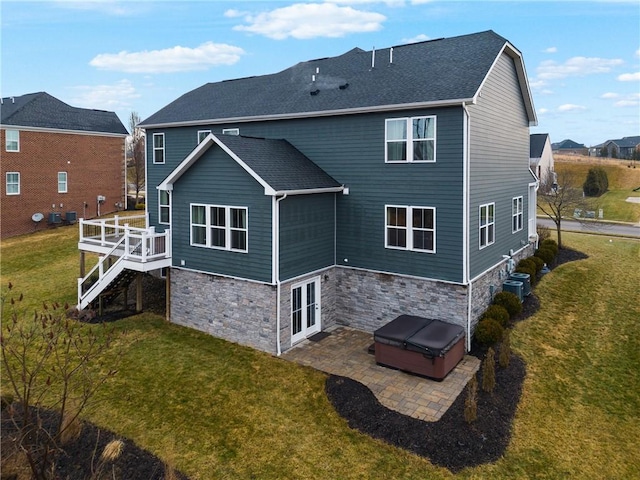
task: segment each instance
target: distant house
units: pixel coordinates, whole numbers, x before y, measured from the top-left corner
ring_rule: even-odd
[[[418,315],[464,326],[469,345],[476,323],[502,285],[513,262],[532,254],[536,240],[536,179],[529,167],[529,127],[537,122],[521,53],[507,40],[491,31],[370,51],[355,48],[339,56],[301,62],[275,74],[205,84],[179,97],[141,123],[147,134],[148,230],[125,230],[124,254],[95,285],[107,287],[124,268],[148,269],[164,265],[169,287],[169,320],[278,355],[304,339],[339,324],[370,332],[402,314]],[[97,234],[83,234],[79,248],[98,252]],[[98,294],[89,292],[78,295],[81,308]]]
[[[45,225],[73,222],[79,217],[92,217],[117,211],[125,207],[125,178],[124,149],[127,130],[114,112],[72,107],[44,92],[1,99],[0,152],[2,159],[2,192],[1,234],[2,238],[30,232]]]
[[[562,141],[551,145],[553,152],[558,154],[573,155],[588,155],[588,148],[583,144],[578,143],[568,139]]]
[[[554,163],[553,152],[551,146],[550,139],[548,134],[532,134],[530,137],[530,167],[543,184],[547,183],[548,179],[547,175],[554,173]]]
[[[608,140],[589,149],[590,156],[596,156],[612,158],[630,159],[634,157],[634,152],[640,153],[640,136],[629,136],[618,139]]]

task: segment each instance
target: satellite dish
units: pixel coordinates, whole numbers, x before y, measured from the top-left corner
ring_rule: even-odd
[[[36,213],[31,216],[32,220],[37,223],[43,220],[44,216],[42,213]]]

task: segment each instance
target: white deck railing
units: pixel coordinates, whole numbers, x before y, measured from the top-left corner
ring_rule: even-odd
[[[116,216],[109,218],[90,220],[85,220],[81,218],[79,221],[79,242],[106,246],[115,244],[124,234],[126,228],[142,231],[147,230],[147,217],[145,213],[141,215],[125,216],[124,217]]]

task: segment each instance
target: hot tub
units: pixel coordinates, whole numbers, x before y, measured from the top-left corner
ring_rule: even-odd
[[[442,321],[407,315],[401,315],[374,332],[375,350],[375,358],[377,364],[428,377],[440,381],[457,365],[464,355],[464,327],[447,323]]]

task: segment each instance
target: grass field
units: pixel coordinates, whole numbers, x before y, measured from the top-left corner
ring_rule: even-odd
[[[162,458],[172,457],[174,465],[193,479],[300,479],[353,478],[460,479],[567,478],[640,478],[637,437],[640,427],[640,241],[566,233],[565,244],[589,254],[589,259],[563,265],[545,276],[535,289],[542,306],[535,316],[517,325],[511,337],[514,350],[527,361],[527,375],[510,445],[504,457],[495,463],[467,469],[456,476],[428,461],[355,432],[335,412],[324,394],[325,376],[319,372],[164,321],[156,315],[142,314],[117,322],[115,327],[129,333],[120,343],[123,349],[118,375],[103,388],[86,415],[89,420],[129,438]],[[45,301],[74,302],[78,268],[77,227],[64,227],[2,242],[2,287],[12,281],[17,292],[24,292],[30,310]]]
[[[610,220],[635,223],[640,222],[640,203],[625,202],[628,197],[640,197],[640,191],[634,192],[634,189],[640,187],[640,162],[635,162],[636,168],[630,168],[631,162],[622,160],[601,159],[590,157],[555,155],[555,168],[556,172],[569,171],[582,183],[586,179],[589,169],[595,166],[602,167],[606,171],[610,190],[600,197],[589,200],[593,210],[604,209],[604,220]]]

